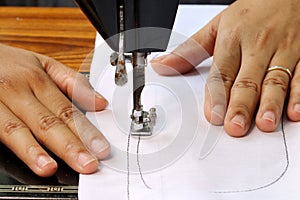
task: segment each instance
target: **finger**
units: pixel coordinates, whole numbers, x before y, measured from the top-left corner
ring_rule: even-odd
[[[81,74],[77,73],[56,60],[50,58],[39,54],[35,54],[40,61],[45,70],[58,87],[74,101],[74,103],[84,110],[89,111],[99,111],[104,109],[107,105],[107,100],[101,95],[94,90],[90,84],[87,78]]]
[[[33,91],[35,95],[43,105],[49,109],[54,115],[63,121],[69,128],[73,133],[77,135],[90,151],[94,155],[99,159],[103,159],[108,155],[110,151],[110,147],[108,142],[95,126],[93,126],[89,120],[75,107],[72,104],[65,96],[61,94],[57,87],[54,87],[50,81],[44,80],[37,84],[36,85],[36,81],[32,82],[31,85]],[[44,92],[45,88],[47,88],[47,93]]]
[[[251,124],[252,118],[258,102],[260,96],[261,88],[261,84],[267,67],[269,63],[270,59],[272,55],[272,50],[266,48],[263,50],[259,50],[254,47],[250,50],[247,48],[242,51],[242,58],[240,70],[236,79],[232,87],[230,95],[230,101],[228,106],[228,110],[226,114],[224,124],[224,128],[229,135],[237,137],[244,136],[247,132]]]
[[[38,101],[33,95],[28,92],[19,94],[19,98],[23,101],[16,100],[12,98],[4,98],[2,101],[11,109],[13,113],[25,123],[32,131],[36,139],[52,152],[62,159],[72,168],[76,171],[80,173],[90,173],[95,172],[98,168],[98,162],[86,149],[82,143],[63,122]]]
[[[208,76],[206,84],[205,97],[204,109],[206,118],[210,123],[217,125],[223,124],[227,107],[227,103],[229,99],[230,91],[236,76],[239,70],[241,53],[240,52],[240,47],[239,38],[237,34],[232,34],[232,32],[222,28],[222,32],[218,33],[214,54],[214,61]]]
[[[35,173],[40,176],[45,177],[53,175],[57,169],[57,164],[46,152],[38,143],[32,135],[29,129],[24,123],[11,113],[11,111],[4,105],[0,102],[0,113],[1,111],[0,120],[0,141],[10,149]]]
[[[214,50],[215,41],[217,33],[219,21],[221,14],[219,14],[214,18],[204,27],[190,38],[176,48],[171,54],[159,57],[159,58],[152,61],[152,65],[155,71],[163,75],[174,75],[174,73],[185,73],[191,70],[204,60],[212,55]]]
[[[297,63],[294,71],[294,75],[290,85],[290,93],[288,105],[287,110],[287,114],[290,120],[295,121],[300,121],[300,59],[298,59],[298,63]]]
[[[283,109],[286,96],[289,86],[289,82],[290,78],[288,73],[284,71],[279,70],[268,71],[263,81],[262,90],[259,109],[256,118],[256,123],[257,127],[263,131],[268,132],[274,131],[277,127],[280,121]],[[273,57],[269,67],[278,65],[287,68],[292,72],[296,64],[298,55],[289,51],[278,50]]]

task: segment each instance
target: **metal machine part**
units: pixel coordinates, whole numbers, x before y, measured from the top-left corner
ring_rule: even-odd
[[[127,77],[127,73],[125,63],[125,57],[124,52],[125,40],[124,42],[125,36],[125,32],[124,11],[124,4],[122,3],[120,4],[119,13],[119,23],[120,27],[119,40],[119,50],[117,62],[116,66],[115,77],[115,84],[119,86],[122,86],[127,83],[128,79]]]
[[[177,10],[179,0],[89,0],[75,0],[77,4],[86,15],[110,47],[115,51],[110,58],[112,65],[116,67],[115,76],[115,82],[117,86],[122,86],[128,82],[126,67],[126,61],[131,61],[133,68],[133,108],[130,117],[132,119],[130,131],[132,135],[143,136],[148,136],[152,135],[152,131],[156,120],[156,112],[153,107],[148,112],[143,110],[143,106],[141,103],[141,96],[145,83],[145,68],[147,65],[147,55],[152,52],[166,51]]]
[[[135,51],[144,52],[154,52],[165,51],[167,47],[172,29],[176,14],[179,2],[179,0],[74,0],[85,14],[106,42],[111,48],[113,50],[117,52],[119,51],[119,33],[123,31],[120,30],[120,6],[123,5],[124,26],[124,30],[126,34],[124,37],[125,44],[124,49],[125,54]],[[138,29],[141,31],[134,31]]]
[[[141,97],[143,89],[145,85],[145,68],[147,65],[147,53],[138,52],[134,52],[131,54],[127,54],[122,56],[124,59],[124,66],[126,61],[130,61],[133,66],[133,105],[132,114],[129,116],[132,120],[130,128],[130,134],[137,136],[152,136],[153,126],[155,125],[156,117],[156,108],[151,108],[148,112],[143,110],[143,106],[141,103]],[[114,52],[111,56],[111,64],[117,68],[119,61],[118,59],[120,58],[119,53]],[[122,81],[116,70],[115,81],[116,83]]]
[[[132,112],[131,117],[132,120],[130,130],[131,128],[131,134],[133,135],[148,136],[152,135],[153,126],[155,125],[155,120],[156,116],[155,109],[151,109],[147,112],[143,110],[143,106],[141,103],[141,97],[142,91],[145,85],[145,68],[147,65],[147,53],[135,52],[134,51],[132,59],[133,69],[133,108]]]

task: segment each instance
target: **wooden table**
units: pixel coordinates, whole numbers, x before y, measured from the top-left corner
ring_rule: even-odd
[[[92,51],[94,47],[96,32],[94,28],[84,15],[79,8],[52,8],[30,7],[0,7],[0,43],[2,43],[26,49],[47,55],[78,71],[89,71],[89,69],[92,57]]]

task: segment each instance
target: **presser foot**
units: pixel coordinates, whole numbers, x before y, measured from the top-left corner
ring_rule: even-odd
[[[134,110],[133,111],[131,117],[132,120],[130,128],[130,134],[133,136],[151,136],[153,131],[153,128],[156,122],[156,110],[155,108],[151,108],[149,111],[149,112],[141,110],[140,111]]]

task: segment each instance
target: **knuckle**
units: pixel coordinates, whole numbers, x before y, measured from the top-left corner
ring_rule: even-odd
[[[279,88],[284,92],[286,93],[288,88],[288,83],[286,79],[280,76],[271,76],[273,77],[268,77],[264,79],[263,84],[265,86],[275,86]]]
[[[270,41],[270,36],[271,36],[273,31],[272,28],[268,27],[265,27],[265,28],[259,31],[255,34],[255,42],[256,46],[258,46],[260,48],[266,47],[266,44],[267,46],[269,39]]]
[[[245,15],[249,13],[250,9],[246,8],[242,8],[244,9],[241,9],[239,13],[241,16]]]
[[[239,111],[236,113],[240,114],[244,114],[246,113],[249,114],[250,112],[250,110],[248,106],[244,103],[240,103],[234,107]]]
[[[41,146],[40,146],[37,144],[32,144],[27,146],[25,152],[26,150],[27,155],[38,155],[41,151]]]
[[[234,80],[234,78],[231,73],[222,72],[222,71],[215,70],[215,71],[211,73],[207,80],[208,84],[219,83],[225,84],[223,85],[225,86],[231,86]]]
[[[284,50],[291,50],[295,52],[299,52],[299,45],[294,45],[297,44],[299,39],[299,35],[298,31],[291,31],[287,30],[285,35],[286,37],[281,40],[280,47],[281,48]]]
[[[234,103],[234,104],[230,106],[231,112],[235,114],[236,115],[241,115],[245,117],[247,118],[245,119],[249,119],[251,115],[252,111],[251,113],[251,108],[246,103],[242,102],[237,102],[239,103]]]
[[[0,79],[0,88],[7,90],[11,90],[15,88],[12,80],[7,77],[5,77],[1,76]]]
[[[235,49],[237,47],[236,44],[240,43],[240,37],[239,32],[240,34],[240,30],[239,26],[237,26],[231,29],[227,29],[221,32],[220,35],[221,36],[220,39],[223,44],[226,44],[226,46],[229,50],[231,49]]]
[[[60,153],[63,155],[66,154],[71,154],[76,152],[80,152],[80,151],[84,150],[81,142],[77,141],[71,141],[73,142],[69,142],[64,146],[63,150],[64,151]]]
[[[247,121],[252,117],[250,117],[252,113],[252,111],[248,104],[245,102],[240,102],[242,101],[236,102],[237,101],[233,102],[230,102],[230,107],[229,105],[228,111],[229,115],[227,115],[232,117],[236,115],[241,115],[245,117],[246,121]]]
[[[72,105],[69,105],[61,107],[58,111],[58,115],[60,119],[66,123],[68,123],[73,120],[77,118],[78,117],[82,116],[82,113],[77,109],[73,106]]]
[[[63,124],[61,120],[55,116],[53,115],[45,115],[47,116],[42,116],[39,121],[39,126],[40,130],[45,131],[49,130],[51,128],[56,125],[60,125]]]
[[[294,39],[289,37],[288,37],[282,41],[280,47],[282,50],[288,50],[292,48],[294,43],[295,43]]]
[[[21,129],[26,128],[27,128],[24,123],[20,122],[22,121],[14,120],[10,120],[8,121],[4,124],[3,134],[4,133],[6,135],[10,135]]]
[[[35,86],[43,87],[47,83],[46,78],[47,80],[47,76],[45,76],[45,72],[41,69],[36,67],[37,68],[30,68],[26,70],[28,70],[27,74],[30,79]]]
[[[260,92],[260,88],[258,84],[253,80],[248,78],[244,78],[246,79],[242,79],[235,82],[232,89],[234,90],[239,89],[249,89],[255,92],[255,93],[259,93]]]

